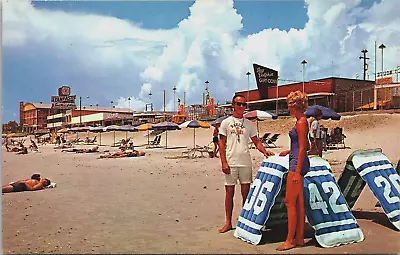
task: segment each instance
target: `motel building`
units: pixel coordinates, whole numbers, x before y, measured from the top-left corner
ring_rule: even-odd
[[[133,111],[127,108],[120,108],[89,106],[82,106],[81,110],[77,109],[67,110],[65,112],[51,115],[47,115],[47,128],[51,130],[58,130],[62,128],[66,128],[84,126],[99,126],[116,125],[120,125],[131,124],[133,117]]]

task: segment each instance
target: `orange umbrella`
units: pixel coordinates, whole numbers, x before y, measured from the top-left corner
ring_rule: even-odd
[[[148,146],[149,144],[149,130],[153,128],[151,127],[154,126],[150,123],[144,123],[146,124],[139,125],[137,128],[138,131],[148,131],[148,135],[147,133],[148,139]]]

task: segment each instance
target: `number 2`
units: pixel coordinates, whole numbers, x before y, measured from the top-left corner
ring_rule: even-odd
[[[332,191],[328,201],[331,208],[334,213],[347,212],[348,208],[346,204],[337,204],[338,199],[340,195],[340,192],[337,186],[334,182],[330,181],[328,182],[323,182],[321,185],[325,193],[327,194]],[[310,195],[309,201],[311,209],[314,210],[318,210],[316,209],[322,210],[323,214],[329,214],[328,209],[327,203],[323,200],[321,195],[315,183],[310,183],[308,186],[309,191]]]
[[[390,183],[384,176],[376,176],[374,179],[374,181],[377,187],[382,187],[382,182],[384,185],[383,189],[384,187],[383,195],[389,204],[400,202],[400,198],[397,196],[390,196],[391,190],[391,186],[390,182],[392,182],[392,183],[396,190],[400,193],[400,183],[399,185],[400,180],[399,176],[397,174],[393,174],[389,176]]]

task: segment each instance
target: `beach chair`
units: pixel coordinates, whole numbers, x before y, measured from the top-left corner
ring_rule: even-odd
[[[267,132],[262,135],[264,136],[259,137],[260,142],[263,144],[265,144],[267,140],[267,139],[271,133]],[[251,149],[254,147],[255,149],[255,147],[254,143],[250,140],[248,145],[250,150]]]
[[[264,147],[270,147],[268,148],[273,147],[270,145],[273,145],[275,149],[277,147],[275,143],[278,139],[280,135],[281,134],[275,133],[277,134],[273,134],[269,139],[268,137],[264,143],[262,143],[266,146]]]
[[[157,135],[152,142],[151,140],[148,147],[151,148],[160,147],[161,137],[161,135]]]
[[[343,128],[337,127],[332,130],[331,134],[327,140],[327,149],[333,149],[346,148],[344,139],[347,137],[343,134]]]

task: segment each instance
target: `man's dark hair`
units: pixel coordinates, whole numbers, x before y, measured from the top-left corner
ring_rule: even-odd
[[[242,95],[238,94],[234,95],[232,99],[232,103],[234,103],[236,98],[241,97],[245,99],[247,101],[246,97]]]
[[[40,176],[42,175],[38,174],[34,174],[31,176],[31,180],[32,179],[40,181]]]

